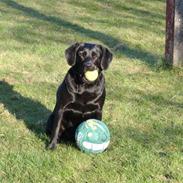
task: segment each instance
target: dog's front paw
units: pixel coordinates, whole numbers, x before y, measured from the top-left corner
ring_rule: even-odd
[[[51,150],[57,149],[56,148],[56,143],[55,142],[51,142],[48,146],[47,148]]]

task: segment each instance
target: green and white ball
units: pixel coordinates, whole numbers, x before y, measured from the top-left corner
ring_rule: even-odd
[[[75,137],[77,145],[81,151],[83,151],[87,153],[100,153],[104,151],[108,146],[110,141],[110,133],[108,128],[105,124],[104,122],[94,119],[90,119],[80,124],[76,130]]]

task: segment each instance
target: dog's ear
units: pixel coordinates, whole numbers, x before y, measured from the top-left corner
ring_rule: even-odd
[[[100,44],[100,48],[102,52],[101,61],[100,63],[101,67],[102,70],[106,70],[109,66],[109,65],[111,62],[113,58],[113,54],[112,54],[110,50],[109,52],[109,49],[101,45]]]
[[[80,44],[81,43],[76,43],[78,42],[75,43],[65,50],[65,56],[68,64],[71,66],[75,65],[76,61],[76,53]]]

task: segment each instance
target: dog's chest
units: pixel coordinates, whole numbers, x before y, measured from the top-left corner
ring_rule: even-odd
[[[90,112],[95,110],[99,107],[98,106],[95,102],[96,97],[95,94],[89,94],[85,93],[87,94],[77,95],[75,96],[75,100],[70,103],[67,108],[69,109],[73,109],[81,113]]]

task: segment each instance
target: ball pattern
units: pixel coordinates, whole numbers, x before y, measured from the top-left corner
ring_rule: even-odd
[[[76,143],[80,150],[85,152],[88,153],[98,153],[102,152],[108,147],[110,140],[110,133],[108,128],[105,124],[104,122],[94,119],[90,119],[80,124],[76,130],[75,139],[76,139]]]

